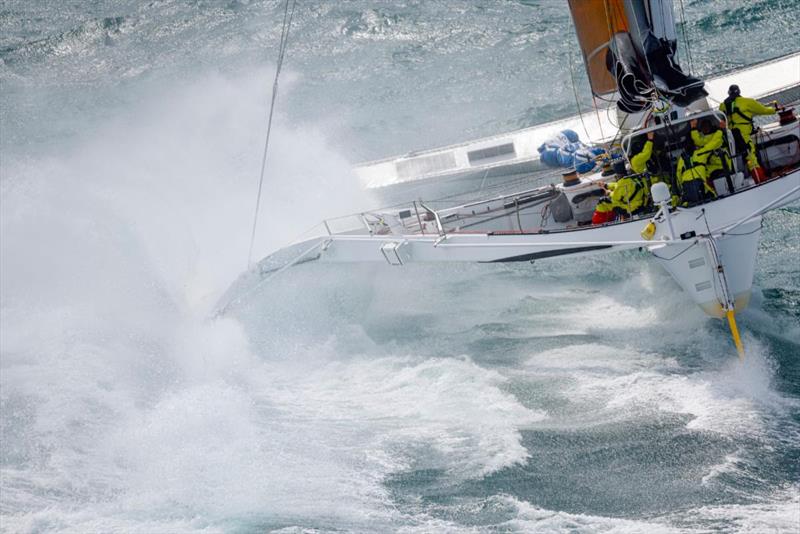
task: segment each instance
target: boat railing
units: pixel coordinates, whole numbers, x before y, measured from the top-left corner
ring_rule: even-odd
[[[320,225],[327,236],[360,235],[378,236],[383,235],[424,234],[444,235],[445,229],[439,212],[422,201],[412,201],[410,204],[360,212],[338,217],[324,219]]]
[[[430,208],[420,201],[420,204],[423,209],[432,216],[436,226],[436,229],[440,237],[444,237],[446,234],[439,212],[431,208]]]
[[[475,191],[433,200],[417,200],[322,220],[321,226],[326,236],[349,235],[402,235],[417,234],[444,237],[449,233],[460,231],[463,226],[471,226],[498,216],[498,211],[508,215],[510,210],[517,213],[516,218],[520,220],[520,213],[550,200],[556,191],[552,179],[560,176],[560,170],[556,169],[534,178],[527,178],[527,184],[514,180],[515,189]],[[489,191],[495,193],[488,196]]]
[[[322,220],[322,224],[328,236],[368,233],[370,235],[380,234],[382,229],[385,225],[385,219],[380,213],[366,211]]]

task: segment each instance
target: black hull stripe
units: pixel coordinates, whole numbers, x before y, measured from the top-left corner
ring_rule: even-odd
[[[590,246],[570,248],[532,253],[508,257],[491,261],[491,263],[500,262],[517,262],[548,258],[596,250],[612,248],[612,245],[596,245],[594,246]]]

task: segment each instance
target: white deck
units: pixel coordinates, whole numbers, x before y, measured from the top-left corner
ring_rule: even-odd
[[[616,113],[614,108],[601,110],[598,115],[592,110],[585,110],[582,117],[576,116],[511,132],[453,145],[365,163],[356,166],[355,170],[365,187],[373,188],[418,181],[457,176],[481,178],[495,174],[512,174],[516,172],[528,172],[541,166],[537,149],[543,142],[563,129],[576,130],[584,141],[599,142],[609,139],[619,131],[612,121],[616,121]],[[734,83],[738,84],[748,96],[759,98],[800,83],[800,51],[783,57],[707,80],[706,85],[711,106],[727,97],[727,88]]]

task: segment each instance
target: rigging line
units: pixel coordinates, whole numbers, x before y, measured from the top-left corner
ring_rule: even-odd
[[[618,144],[621,148],[622,138],[624,137],[623,130],[625,127],[628,120],[631,116],[631,114],[625,114],[620,124],[616,126],[618,130],[617,132],[610,142],[609,146],[612,147]],[[611,122],[610,115],[609,113],[609,122]]]
[[[570,49],[568,47],[568,57],[570,78],[571,80],[573,92],[575,99],[576,106],[579,116],[582,125],[588,141],[591,141],[591,137],[586,126],[584,121],[574,78],[573,68],[572,61],[572,54]]]
[[[250,241],[247,260],[247,270],[252,266],[252,255],[256,232],[260,207],[265,169],[274,111],[277,94],[279,78],[287,47],[289,33],[295,10],[297,0],[289,0],[285,1],[280,43],[275,75],[273,83],[264,148],[262,158],[260,174]],[[291,1],[291,12],[288,8]]]
[[[487,168],[482,179],[478,192],[484,191],[483,190],[484,186],[486,182],[490,168]]]
[[[690,74],[694,74],[695,72],[688,34],[687,24],[686,20],[683,0],[679,0],[681,18],[682,30],[681,32],[683,37],[686,49],[689,69]]]
[[[593,106],[600,131],[601,135],[601,137],[604,141],[606,138],[603,128],[600,114],[595,100],[593,96],[592,102],[593,100]]]
[[[608,32],[608,42],[609,52],[611,49],[611,42],[615,34],[615,30],[612,19],[610,15],[610,8],[608,0],[604,0],[603,4],[606,17]],[[597,100],[592,90],[593,95],[592,102],[602,139],[606,139],[602,125],[601,117],[597,105]],[[609,102],[614,103],[613,97],[607,101]],[[617,92],[621,95],[618,87]],[[616,75],[615,77],[615,84],[616,82]]]

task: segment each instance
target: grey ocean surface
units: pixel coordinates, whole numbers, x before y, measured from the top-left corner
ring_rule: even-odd
[[[231,316],[210,322],[207,313],[244,266],[283,6],[278,1],[5,0],[0,6],[0,526],[2,532],[696,532],[797,532],[800,527],[800,208],[793,206],[766,216],[753,303],[740,319],[748,360],[738,364],[725,324],[707,318],[644,253],[505,265],[302,265],[261,287]],[[298,1],[278,101],[257,244],[260,257],[324,218],[371,207],[376,201],[359,188],[351,163],[522,128],[575,113],[574,74],[580,106],[590,109],[587,83],[564,0]],[[701,75],[751,64],[797,49],[798,0],[677,0],[683,63]]]

